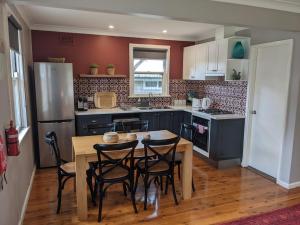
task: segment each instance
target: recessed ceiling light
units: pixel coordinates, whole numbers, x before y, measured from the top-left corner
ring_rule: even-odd
[[[115,27],[113,25],[109,25],[108,28],[110,29],[114,29]]]
[[[166,33],[167,33],[167,30],[164,30],[161,32]]]

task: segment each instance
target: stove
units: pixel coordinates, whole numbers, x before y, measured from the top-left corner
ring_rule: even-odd
[[[203,109],[199,110],[199,112],[208,113],[206,114],[213,115],[218,115],[229,114],[233,114],[232,112],[219,109],[208,109],[204,110],[206,109]]]

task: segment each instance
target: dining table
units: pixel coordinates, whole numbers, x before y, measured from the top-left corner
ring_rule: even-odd
[[[77,213],[80,220],[87,220],[88,216],[87,192],[86,175],[86,171],[88,167],[89,162],[97,161],[97,151],[92,147],[96,144],[106,144],[103,140],[103,135],[95,135],[93,136],[76,136],[72,138],[73,159],[75,160],[76,168],[76,179],[75,183],[76,187]],[[185,139],[181,138],[177,146],[176,152],[182,153],[182,166],[181,187],[183,201],[184,200],[190,199],[192,195],[192,176],[193,154],[193,147],[192,142]],[[144,154],[144,146],[141,142],[145,135],[146,134],[150,134],[150,138],[154,140],[170,139],[178,135],[166,130],[157,130],[159,131],[141,132],[137,132],[137,138],[139,142],[135,150],[135,155],[140,155]],[[119,139],[118,143],[126,142],[127,135],[128,134],[124,133],[119,134]]]

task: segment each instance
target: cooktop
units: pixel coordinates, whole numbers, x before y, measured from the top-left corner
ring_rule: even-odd
[[[208,113],[206,114],[215,115],[229,114],[233,114],[232,112],[219,109],[203,109],[199,110],[199,112]]]

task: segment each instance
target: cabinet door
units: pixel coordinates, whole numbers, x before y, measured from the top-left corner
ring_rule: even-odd
[[[208,48],[207,44],[201,44],[195,46],[195,55],[196,67],[195,71],[196,80],[205,80],[205,77],[207,65],[207,48]]]
[[[214,42],[209,42],[207,45],[207,72],[217,72],[218,68],[217,69],[218,63],[218,46],[216,41],[212,41]]]
[[[159,115],[159,130],[168,130],[172,132],[172,126],[171,113],[173,112],[160,112]]]
[[[218,73],[220,73],[225,74],[227,65],[227,57],[228,51],[227,53],[228,47],[228,40],[226,39],[222,40],[218,40],[217,42],[218,50],[218,54],[217,67]]]
[[[178,135],[180,134],[181,123],[183,122],[184,118],[183,119],[184,115],[184,112],[182,111],[174,111],[176,112],[171,112],[171,132],[172,132]]]
[[[195,57],[194,52],[195,54],[194,47],[195,46],[184,47],[183,62],[183,79],[185,79],[189,80],[194,73],[195,67]]]
[[[157,119],[155,113],[141,113],[140,117],[141,117],[142,120],[147,120],[148,122],[148,129],[149,131],[153,131],[157,129],[157,123],[158,125]]]

